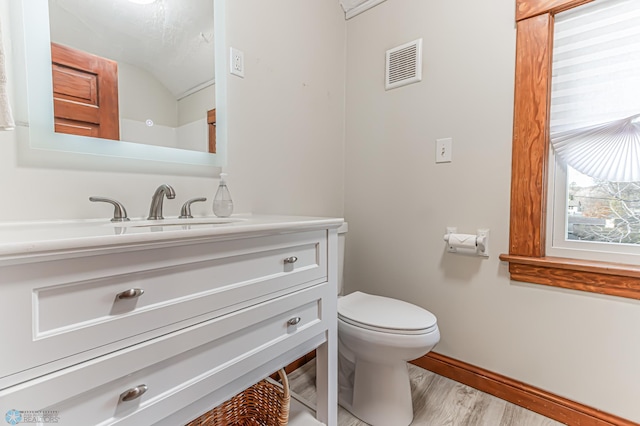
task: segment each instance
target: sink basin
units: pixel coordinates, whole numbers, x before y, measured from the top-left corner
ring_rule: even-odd
[[[246,221],[246,219],[236,218],[214,218],[205,217],[203,218],[181,219],[177,218],[170,218],[159,220],[133,220],[125,222],[116,222],[112,223],[113,226],[118,227],[136,228],[143,227],[174,227],[176,228],[185,227],[221,225],[236,223]]]

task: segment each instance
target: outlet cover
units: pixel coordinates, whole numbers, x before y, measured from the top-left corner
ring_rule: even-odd
[[[239,77],[244,78],[244,56],[243,52],[232,47],[230,49],[230,73]]]

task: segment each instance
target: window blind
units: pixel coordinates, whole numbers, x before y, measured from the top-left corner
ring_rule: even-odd
[[[556,15],[554,40],[550,130],[552,144],[557,155],[569,165],[582,173],[598,179],[620,182],[640,181],[640,0],[599,0],[566,12]]]

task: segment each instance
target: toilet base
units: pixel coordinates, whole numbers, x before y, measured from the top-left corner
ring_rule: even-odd
[[[354,415],[365,422],[373,426],[405,426],[410,424],[413,419],[413,410],[409,375],[406,361],[399,361],[395,363],[374,363],[359,359],[356,363],[352,401],[351,406],[344,407]]]

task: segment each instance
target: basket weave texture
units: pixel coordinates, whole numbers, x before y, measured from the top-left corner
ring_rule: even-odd
[[[270,382],[265,379],[246,389],[227,401],[187,424],[186,426],[278,426],[287,425],[289,414],[290,396],[288,380],[284,369],[277,371],[282,381],[282,387]]]

